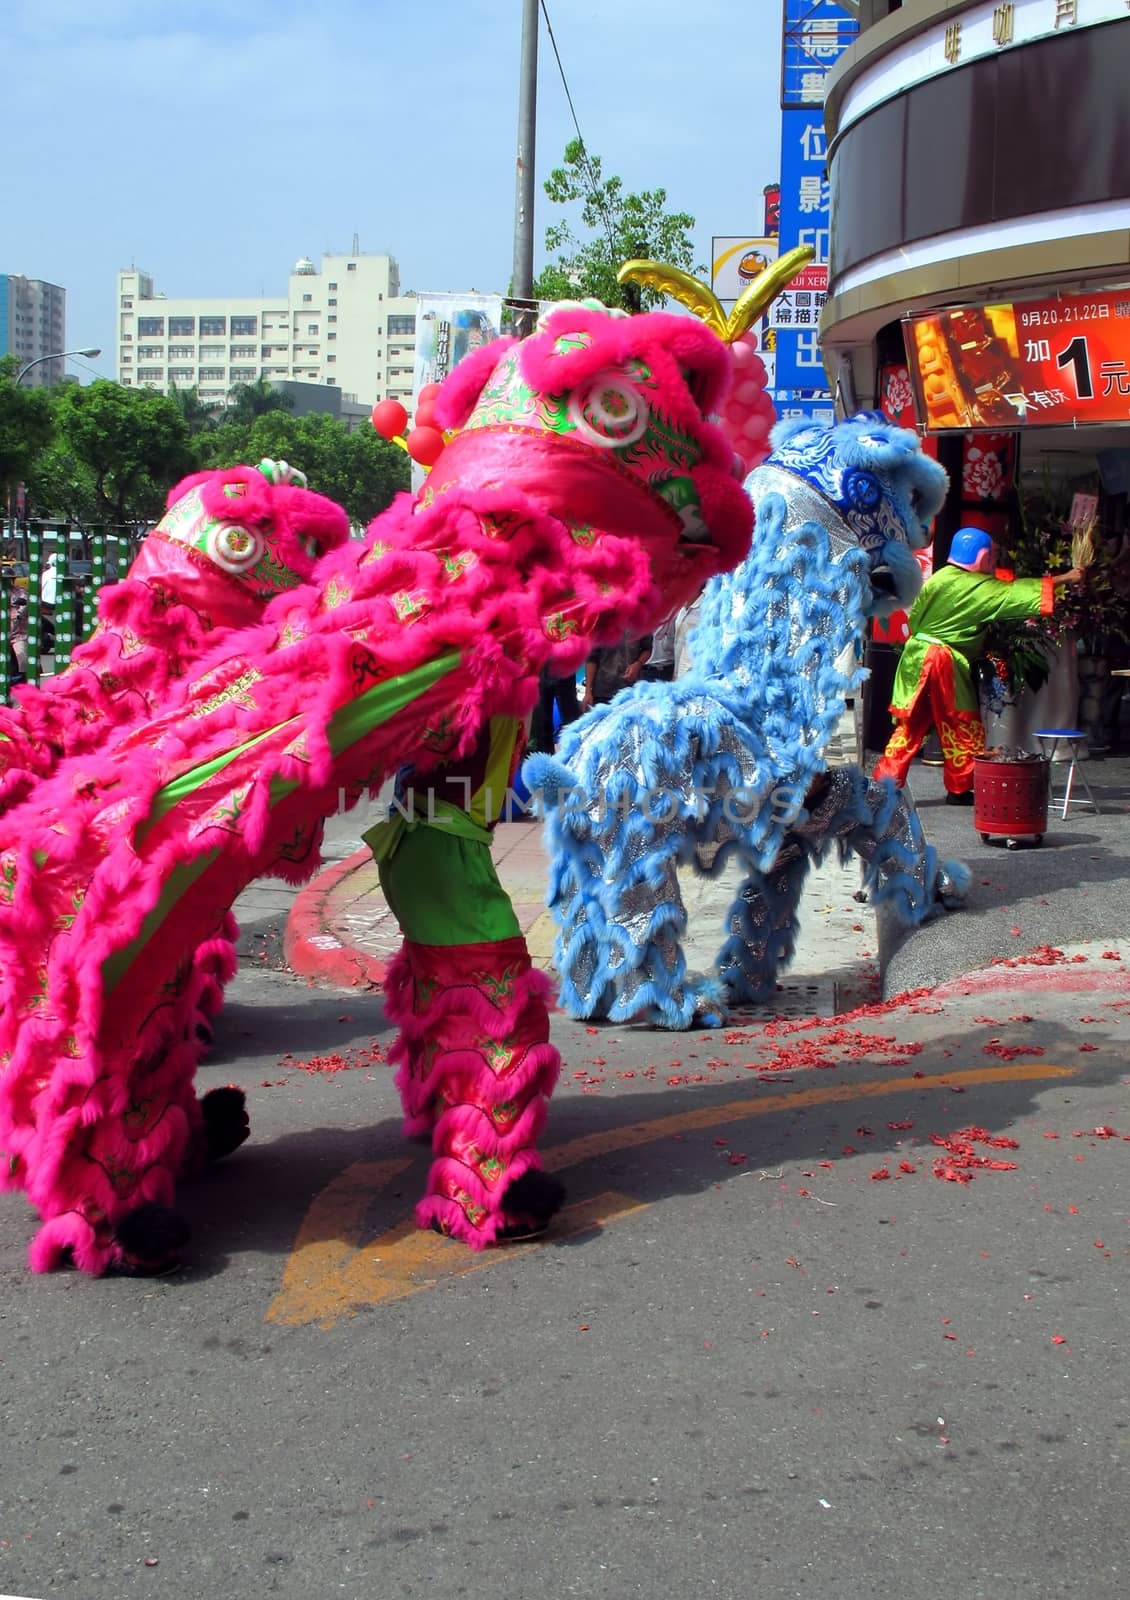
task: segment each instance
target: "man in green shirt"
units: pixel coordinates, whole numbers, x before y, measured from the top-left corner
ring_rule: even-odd
[[[984,636],[991,623],[1053,614],[1056,586],[1080,581],[1083,575],[1078,569],[1054,576],[1017,580],[993,574],[996,555],[992,537],[978,528],[960,528],[953,537],[947,564],[927,580],[908,614],[910,635],[900,657],[890,710],[896,726],[873,776],[890,777],[902,788],[910,766],[932,724],[937,728],[942,748],[947,804],[973,804],[974,758],[985,750],[985,742],[971,666],[982,652]]]

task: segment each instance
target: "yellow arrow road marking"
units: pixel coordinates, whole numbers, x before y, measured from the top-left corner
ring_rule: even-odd
[[[328,1189],[315,1203],[304,1222],[285,1271],[282,1285],[264,1319],[284,1326],[316,1322],[328,1330],[339,1317],[355,1312],[359,1306],[385,1303],[431,1288],[442,1280],[478,1271],[542,1248],[541,1241],[476,1252],[432,1232],[419,1230],[410,1217],[363,1248],[340,1243],[340,1255],[331,1260],[326,1253],[327,1241],[318,1236],[333,1208],[321,1205],[329,1194]],[[648,1208],[645,1204],[610,1190],[564,1208],[554,1223],[553,1238],[557,1240],[591,1231]],[[342,1176],[348,1177],[367,1165],[359,1162]],[[372,1201],[374,1190],[367,1191],[366,1204]]]
[[[317,1323],[326,1330],[361,1306],[387,1303],[435,1286],[439,1282],[514,1260],[518,1256],[544,1247],[543,1241],[478,1252],[416,1227],[411,1216],[364,1245],[365,1219],[382,1191],[413,1164],[407,1157],[355,1163],[340,1174],[315,1198],[304,1219],[265,1321],[294,1326]],[[920,1078],[909,1076],[820,1086],[788,1092],[759,1095],[583,1136],[545,1151],[544,1167],[553,1172],[688,1132],[707,1130],[772,1114],[911,1092],[1073,1077],[1075,1069],[1046,1063],[1019,1063]],[[647,1204],[615,1192],[607,1192],[566,1207],[554,1223],[552,1240],[586,1232],[647,1209]]]

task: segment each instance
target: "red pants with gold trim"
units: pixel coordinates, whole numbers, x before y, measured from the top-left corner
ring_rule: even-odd
[[[532,967],[524,936],[482,943],[438,946],[405,941],[386,977],[385,1011],[401,1031],[389,1054],[398,1067],[396,1080],[405,1113],[404,1132],[411,1136],[431,1131],[434,1158],[425,1196],[415,1211],[420,1227],[434,1226],[476,1248],[488,1247],[507,1221],[502,1202],[508,1185],[541,1162],[534,1147],[547,1115],[548,1100],[559,1074],[560,1055],[549,1042],[550,980]]]
[[[974,778],[974,758],[985,751],[985,736],[979,712],[957,708],[955,695],[953,654],[947,647],[932,645],[928,648],[914,699],[908,708],[890,707],[897,725],[873,774],[875,778],[892,777],[900,788],[905,784],[910,765],[933,725],[937,728],[942,750],[945,789],[953,794],[972,791]]]

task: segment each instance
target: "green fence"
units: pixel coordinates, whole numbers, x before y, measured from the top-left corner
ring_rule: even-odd
[[[7,532],[0,545],[0,700],[9,701],[13,682],[38,683],[44,678],[67,667],[75,646],[90,635],[96,620],[98,593],[104,584],[123,578],[139,547],[142,535],[133,529],[99,529],[79,531],[66,524],[32,524]],[[17,595],[26,595],[26,666],[22,674],[12,645],[19,647],[20,622],[12,617]],[[54,595],[44,595],[44,578],[53,563],[55,576]]]

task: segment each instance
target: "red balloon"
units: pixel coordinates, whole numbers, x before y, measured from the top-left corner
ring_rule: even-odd
[[[444,447],[444,437],[437,428],[430,426],[415,427],[407,436],[406,443],[408,452],[412,459],[422,466],[428,467],[433,466],[438,459]]]
[[[391,440],[403,434],[408,422],[408,414],[405,408],[398,400],[386,399],[374,405],[372,412],[372,423],[379,435],[387,440]]]
[[[414,426],[435,426],[435,401],[434,397],[421,398],[417,404],[414,416]]]
[[[420,404],[433,404],[440,393],[441,386],[438,382],[422,386],[417,397],[417,415]]]

